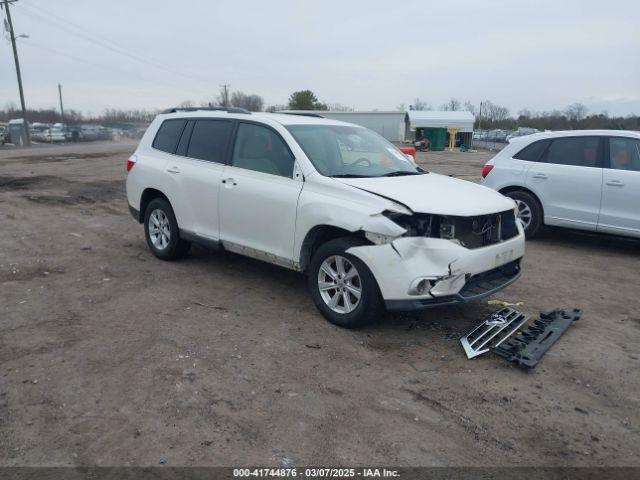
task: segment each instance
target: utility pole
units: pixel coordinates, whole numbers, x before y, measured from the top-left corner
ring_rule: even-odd
[[[19,62],[16,44],[16,39],[12,22],[8,0],[3,0],[10,32],[10,37],[12,45],[14,57],[16,71],[21,105],[23,121],[23,125],[26,145],[30,145],[29,129],[28,127],[26,115],[26,110]]]
[[[59,97],[60,109],[61,119],[61,123],[65,124],[64,123],[64,113],[62,95],[62,88],[61,84],[58,84]]]
[[[222,88],[221,94],[222,92],[223,107],[229,107],[229,102],[228,87],[230,87],[230,84],[224,84],[219,86]]]

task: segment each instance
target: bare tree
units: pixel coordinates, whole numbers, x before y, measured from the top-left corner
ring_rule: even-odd
[[[180,108],[191,108],[195,106],[194,102],[190,100],[186,100],[177,105]]]
[[[416,97],[412,105],[408,106],[410,110],[418,110],[416,111],[425,110],[431,110],[431,106],[426,102],[422,100],[418,97]]]
[[[483,118],[488,120],[493,123],[498,123],[503,122],[509,119],[510,113],[508,108],[495,104],[489,100],[483,102]]]
[[[399,111],[403,112],[406,111],[406,105],[403,103],[399,103],[401,104],[397,105],[396,110]]]
[[[564,113],[569,120],[573,122],[579,121],[585,118],[588,111],[585,105],[579,103],[575,103],[570,105],[566,108]]]
[[[447,111],[457,111],[461,109],[461,102],[457,99],[452,97],[449,101],[441,106],[441,109]]]
[[[220,92],[216,100],[213,104],[210,102],[210,106],[230,107],[230,104],[228,84],[220,85]]]
[[[477,116],[477,110],[476,106],[469,101],[466,101],[464,104],[464,110],[465,110],[469,112],[473,114],[471,115]]]
[[[518,117],[524,119],[528,119],[536,115],[530,110],[528,109],[523,109],[518,112]]]
[[[264,101],[262,97],[258,95],[254,94],[245,94],[242,92],[236,92],[238,91],[232,93],[231,97],[230,104],[235,107],[243,108],[250,111],[262,111],[264,107]]]

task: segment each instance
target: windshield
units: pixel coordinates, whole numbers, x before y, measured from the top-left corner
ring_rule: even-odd
[[[425,173],[392,144],[379,135],[365,128],[347,126],[325,125],[291,125],[286,127],[294,137],[316,168],[322,175],[334,177],[372,177],[421,174]]]

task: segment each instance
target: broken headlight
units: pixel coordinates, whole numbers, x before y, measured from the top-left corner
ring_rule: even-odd
[[[381,245],[390,243],[398,237],[396,236],[392,236],[380,234],[372,232],[365,232],[365,237],[374,244]]]

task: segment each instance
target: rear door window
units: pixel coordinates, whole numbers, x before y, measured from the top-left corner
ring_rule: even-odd
[[[224,163],[227,148],[233,125],[232,122],[225,120],[213,120],[207,119],[195,121],[191,135],[187,152],[188,157],[219,163]]]
[[[611,169],[633,171],[640,172],[640,140],[636,139],[619,137],[609,137],[609,161]]]
[[[178,141],[186,123],[186,120],[180,119],[174,119],[170,120],[165,120],[161,125],[152,144],[152,147],[165,152],[173,154],[175,151]]]
[[[566,137],[564,138],[557,138],[553,140],[546,153],[546,163],[587,167],[601,167],[600,152],[600,137]]]
[[[534,162],[538,162],[549,144],[551,140],[540,140],[530,144],[513,156],[513,158]]]

